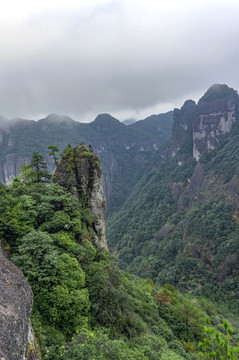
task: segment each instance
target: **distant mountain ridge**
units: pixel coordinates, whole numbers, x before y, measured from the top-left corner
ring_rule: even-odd
[[[169,134],[172,124],[172,113],[159,115],[158,120],[158,128],[162,130],[156,132],[146,124],[144,128],[143,121],[140,127],[131,125],[127,126],[122,123],[108,114],[99,114],[94,121],[90,123],[80,123],[66,116],[51,114],[45,118],[38,121],[32,121],[20,119],[15,119],[11,121],[0,121],[0,180],[4,183],[9,184],[16,175],[19,167],[23,163],[27,163],[31,157],[32,151],[38,151],[46,156],[49,167],[53,172],[54,166],[52,161],[48,156],[47,145],[55,144],[61,151],[69,143],[73,146],[83,143],[87,145],[91,143],[94,149],[98,154],[102,163],[104,189],[108,210],[113,210],[120,206],[127,196],[127,195],[146,169],[151,167],[151,157],[155,150],[159,148]],[[132,169],[134,169],[134,174],[132,177]]]

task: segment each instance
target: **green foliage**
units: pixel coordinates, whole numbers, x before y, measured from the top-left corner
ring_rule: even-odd
[[[233,206],[230,204],[222,201],[218,202],[206,201],[188,212],[187,217],[187,225],[186,229],[189,235],[196,237],[202,237],[206,241],[210,240],[214,240],[214,248],[220,242],[224,241],[229,234],[235,230],[235,221],[232,216],[233,212]]]
[[[18,241],[18,254],[11,259],[21,268],[32,287],[35,297],[35,306],[41,313],[45,321],[59,329],[63,330],[63,333],[70,334],[86,323],[87,319],[86,317],[90,306],[87,288],[84,290],[85,280],[85,275],[77,260],[66,253],[60,254],[60,251],[54,246],[54,242],[48,234],[37,231],[33,231]]]
[[[51,174],[48,172],[47,168],[47,164],[45,160],[43,155],[39,154],[39,152],[33,152],[32,157],[32,159],[29,165],[21,165],[20,168],[20,173],[17,177],[15,181],[20,181],[28,185],[33,184],[31,183],[49,182],[51,178]]]
[[[0,225],[1,237],[11,242],[13,251],[12,260],[22,269],[34,292],[33,325],[42,350],[43,356],[50,359],[84,359],[88,354],[96,358],[123,359],[160,359],[161,355],[169,354],[177,358],[179,349],[170,349],[166,342],[176,340],[168,324],[162,319],[156,302],[151,294],[152,290],[151,286],[143,281],[137,280],[121,272],[115,264],[111,255],[106,251],[93,245],[91,224],[92,216],[87,208],[83,208],[79,201],[67,193],[63,188],[56,184],[32,183],[27,186],[23,182],[15,181],[11,187],[0,185]],[[95,334],[90,342],[88,334]]]
[[[59,157],[55,154],[60,151],[59,150],[55,145],[49,145],[47,148],[52,151],[49,152],[49,156],[53,156],[54,161],[54,165],[57,166],[58,161]]]
[[[219,176],[223,178],[224,183],[228,183],[232,179],[235,174],[239,174],[238,160],[239,156],[239,135],[235,135],[230,141],[228,140],[223,141],[216,149],[205,152],[200,159],[200,161],[203,165],[207,173],[212,172],[217,176]]]
[[[19,198],[16,198],[9,188],[5,188],[1,185],[0,196],[1,200],[0,215],[0,234],[2,238],[3,238],[11,244],[17,237],[22,236],[34,228],[35,219],[36,215],[35,206],[36,204],[34,199],[27,195],[20,195]]]
[[[231,344],[231,340],[233,332],[233,329],[230,323],[226,320],[222,321],[223,328],[223,332],[220,332],[210,325],[210,321],[208,318],[208,324],[205,329],[206,336],[203,341],[199,343],[199,346],[202,351],[200,352],[202,359],[209,359],[207,358],[218,360],[222,360],[226,359],[231,360],[237,360],[239,356],[239,344],[235,346],[235,345]]]
[[[127,342],[122,339],[116,339],[112,340],[107,332],[101,330],[97,330],[94,332],[83,328],[77,335],[73,337],[72,342],[67,345],[64,349],[62,358],[65,360],[75,359],[78,360],[90,359],[91,358],[96,360],[105,359],[109,359],[116,360],[120,359],[129,360],[139,359],[148,360],[149,358],[143,354],[145,353],[141,349],[131,348]]]
[[[70,334],[82,325],[87,323],[87,316],[90,305],[88,291],[85,287],[85,275],[77,259],[81,259],[85,263],[90,259],[94,258],[96,251],[89,241],[92,233],[86,229],[91,224],[91,217],[88,209],[83,210],[77,200],[67,194],[65,190],[56,184],[33,184],[27,187],[23,183],[15,182],[12,187],[2,187],[0,211],[1,215],[0,226],[1,236],[12,243],[14,251],[13,260],[22,269],[31,285],[35,296],[35,309],[41,312],[42,319],[60,330],[65,334]]]
[[[238,282],[239,270],[238,265],[239,249],[238,203],[237,199],[238,177],[238,163],[239,157],[238,134],[229,139],[224,139],[215,149],[205,152],[202,156],[195,172],[196,161],[189,157],[185,157],[180,167],[177,159],[167,159],[146,175],[138,182],[129,198],[119,212],[115,213],[107,219],[107,239],[110,249],[116,254],[121,268],[143,277],[149,277],[161,284],[170,283],[180,288],[198,295],[204,295],[227,306],[238,314]]]
[[[156,170],[152,171],[142,178],[120,211],[116,213],[107,219],[107,238],[110,248],[116,249],[119,254],[119,260],[120,266],[140,276],[156,278],[159,269],[158,264],[158,259],[156,255],[158,253],[157,232],[165,225],[169,226],[168,222],[174,223],[179,221],[183,214],[179,215],[177,221],[174,215],[177,208],[176,197],[172,194],[172,189],[177,183],[182,190],[188,182],[187,179],[191,176],[196,165],[195,160],[190,159],[181,166],[178,166],[176,159],[172,159],[164,163],[160,164]],[[171,258],[176,251],[176,249],[170,255]]]
[[[51,176],[47,170],[47,164],[43,156],[37,152],[33,152],[32,157],[32,161],[31,159],[30,165],[32,180],[33,183],[38,182],[44,181],[48,181],[51,177]]]

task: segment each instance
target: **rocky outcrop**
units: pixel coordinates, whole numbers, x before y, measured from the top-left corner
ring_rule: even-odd
[[[174,124],[173,124],[171,140],[171,156],[175,156],[182,146],[185,144],[184,147],[188,147],[187,151],[191,152],[192,138],[192,125],[194,118],[196,114],[196,103],[191,100],[187,100],[184,104],[181,109],[175,109],[173,115]],[[185,148],[183,152],[185,155]]]
[[[175,109],[173,114],[174,122],[172,131],[171,154],[173,156],[180,153],[193,156],[198,161],[201,155],[206,150],[214,149],[222,140],[230,135],[234,124],[239,121],[239,100],[237,92],[225,85],[216,84],[209,88],[208,90],[200,100],[197,105],[191,100],[186,101],[181,109]]]
[[[107,245],[105,235],[105,229],[104,216],[106,208],[102,184],[102,172],[98,156],[92,152],[88,152],[88,149],[84,145],[73,148],[69,147],[56,169],[54,176],[54,182],[55,182],[64,187],[74,196],[78,198],[84,207],[89,207],[93,215],[93,228],[95,241],[102,247],[107,248]]]
[[[234,90],[229,88],[225,85],[217,85],[212,86],[200,100],[197,106],[197,116],[193,123],[193,128],[192,132],[193,140],[193,157],[197,160],[199,160],[200,156],[205,149],[209,150],[214,148],[224,138],[229,135],[232,128],[238,118],[237,113],[238,115],[239,103],[238,94]]]
[[[0,319],[0,359],[3,360],[40,360],[40,356],[35,341],[33,332],[30,321],[33,299],[33,294],[31,288],[20,269],[16,267],[13,263],[4,256],[0,246],[0,249]]]

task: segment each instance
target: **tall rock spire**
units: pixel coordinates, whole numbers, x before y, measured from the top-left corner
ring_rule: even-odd
[[[106,208],[102,184],[102,172],[100,162],[97,154],[88,151],[88,149],[83,145],[74,148],[69,146],[57,167],[54,176],[54,182],[56,182],[67,189],[73,196],[77,197],[82,204],[83,207],[90,207],[93,217],[93,221],[92,225],[93,229],[93,233],[96,243],[107,249],[107,244],[105,236],[105,229],[104,216]]]

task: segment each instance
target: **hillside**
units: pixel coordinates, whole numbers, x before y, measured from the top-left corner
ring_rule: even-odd
[[[217,301],[226,300],[227,305],[238,312],[238,288],[239,274],[238,251],[239,245],[238,241],[239,183],[239,155],[238,146],[239,102],[237,92],[225,85],[213,85],[196,105],[192,100],[186,102],[181,109],[175,109],[173,115],[174,121],[171,137],[171,142],[168,150],[171,155],[144,176],[138,183],[122,208],[108,219],[108,243],[111,250],[118,258],[121,267],[143,277],[149,277],[161,284],[169,283],[198,295],[203,294]]]
[[[209,353],[210,347],[204,348],[203,342],[208,338],[205,329],[206,317],[211,316],[212,325],[208,324],[210,330],[224,340],[230,325],[226,322],[224,328],[220,325],[222,318],[210,303],[205,300],[180,294],[173,286],[158,287],[151,281],[143,281],[119,270],[106,247],[102,232],[97,230],[98,219],[102,221],[105,206],[102,200],[101,171],[98,157],[84,146],[74,148],[68,147],[59,163],[53,183],[45,183],[45,172],[40,172],[40,179],[36,181],[33,175],[36,170],[31,163],[32,169],[31,176],[24,170],[11,186],[1,185],[0,232],[5,247],[11,255],[11,260],[22,269],[26,279],[10,261],[4,260],[0,278],[2,294],[13,283],[12,276],[18,281],[16,274],[21,277],[22,284],[21,289],[28,295],[28,302],[21,294],[21,300],[16,308],[24,310],[25,305],[28,309],[12,322],[12,312],[3,314],[0,310],[0,319],[8,331],[0,330],[0,353],[6,360],[39,359],[38,350],[44,359],[81,360],[85,359],[160,360],[196,360],[202,358],[204,353]],[[29,313],[31,309],[31,292],[30,285],[34,294],[34,300],[31,318],[35,334],[30,343],[24,344],[27,338],[28,328],[21,326],[22,322],[29,321]],[[217,349],[225,352],[213,334],[213,343]],[[228,346],[228,350],[237,355],[238,348],[232,344]],[[5,308],[10,308],[13,304],[8,297]],[[96,202],[100,208],[97,215],[95,211]],[[33,345],[35,336],[38,345]],[[20,341],[13,342],[16,336]]]

